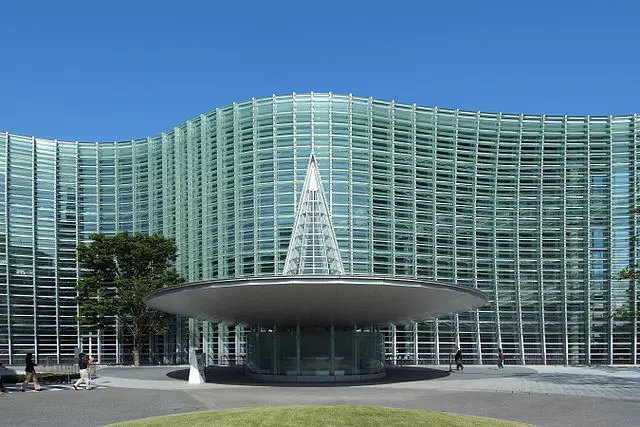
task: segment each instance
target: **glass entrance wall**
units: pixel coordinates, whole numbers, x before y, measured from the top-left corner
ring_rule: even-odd
[[[252,373],[266,375],[310,376],[356,375],[375,374],[384,372],[384,339],[377,327],[359,329],[347,328],[328,327],[294,327],[268,328],[255,327],[246,332],[247,344],[247,369]]]

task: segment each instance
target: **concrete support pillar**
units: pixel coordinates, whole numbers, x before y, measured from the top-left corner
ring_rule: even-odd
[[[392,336],[392,360],[393,364],[397,364],[397,355],[396,330],[396,326],[393,324],[390,325],[390,329]]]
[[[273,374],[276,375],[278,374],[278,342],[279,344],[277,329],[277,325],[274,325],[273,328],[272,338],[273,348]]]
[[[301,375],[301,350],[300,346],[301,336],[301,328],[299,324],[296,327],[296,375]]]
[[[330,375],[335,375],[335,329],[334,325],[330,325],[330,330]]]
[[[414,356],[414,365],[418,365],[419,361],[418,350],[419,346],[418,345],[418,323],[414,321],[413,326],[413,336]]]
[[[359,371],[359,345],[358,338],[357,325],[354,325],[353,333],[352,333],[354,349],[354,356],[353,365],[354,373],[358,373]]]

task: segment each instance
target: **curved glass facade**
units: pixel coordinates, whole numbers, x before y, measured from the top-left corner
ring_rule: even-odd
[[[282,274],[309,157],[315,153],[346,274],[427,278],[479,288],[491,297],[489,305],[471,312],[410,325],[390,325],[384,329],[387,357],[429,363],[447,363],[454,345],[460,342],[468,362],[495,363],[498,346],[503,348],[508,361],[519,363],[638,363],[638,322],[613,316],[616,310],[629,304],[629,283],[615,279],[620,269],[637,261],[639,254],[631,239],[640,231],[633,207],[639,205],[640,121],[639,116],[581,117],[494,114],[434,108],[349,96],[316,93],[267,97],[219,108],[152,138],[111,143],[71,142],[0,133],[0,358],[5,360],[34,350],[39,358],[59,358],[71,355],[80,338],[73,288],[82,271],[76,263],[75,248],[97,231],[112,233],[122,230],[158,233],[177,239],[179,271],[189,280]],[[204,324],[204,344],[218,361],[244,353],[244,335],[241,328]],[[122,345],[113,337],[101,337],[103,358],[116,357]],[[183,327],[163,341],[164,349],[179,347]]]

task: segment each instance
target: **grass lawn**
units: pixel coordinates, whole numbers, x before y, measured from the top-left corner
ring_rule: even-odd
[[[495,426],[507,427],[524,426],[517,423],[492,419],[428,411],[362,406],[295,406],[293,407],[269,407],[213,411],[158,417],[128,422],[114,425],[126,427],[163,426],[179,427],[184,426],[240,426],[244,427],[257,426],[271,426],[275,427],[298,426],[310,427],[321,426],[405,426],[409,427],[420,426],[474,427]]]

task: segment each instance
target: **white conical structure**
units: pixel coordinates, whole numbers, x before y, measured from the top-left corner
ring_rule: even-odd
[[[284,266],[283,275],[344,275],[344,268],[342,263],[335,233],[327,205],[315,156],[311,154],[301,196],[297,211],[294,225]]]

